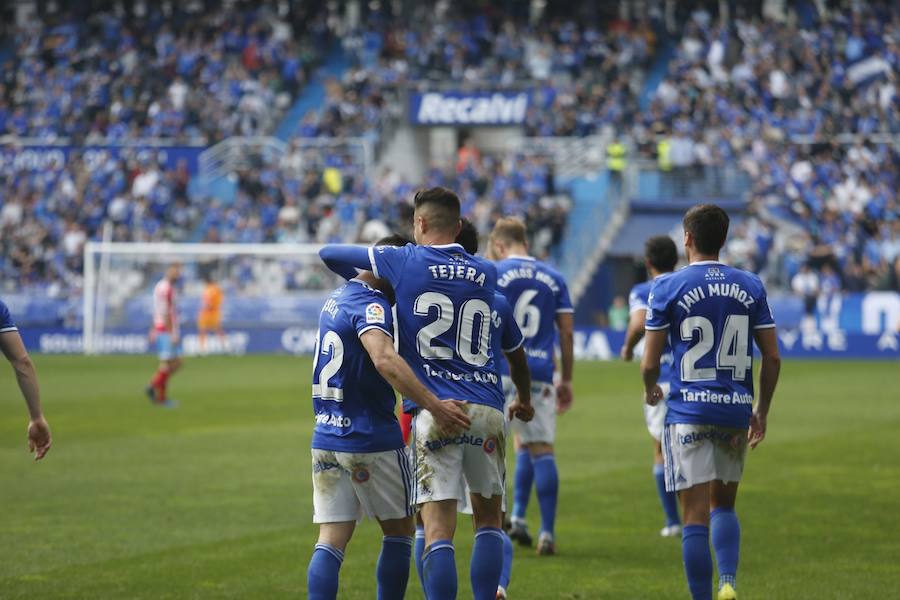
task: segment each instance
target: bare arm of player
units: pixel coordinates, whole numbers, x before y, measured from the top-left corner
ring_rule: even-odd
[[[410,399],[420,407],[430,412],[443,432],[451,432],[461,429],[467,429],[472,423],[463,409],[465,402],[450,400],[440,400],[420,382],[404,359],[398,355],[394,348],[393,341],[387,334],[378,329],[371,329],[361,334],[360,339],[375,367],[388,383],[404,397]]]
[[[645,332],[645,342],[643,355],[641,363],[641,369],[645,390],[645,401],[648,405],[655,406],[663,397],[662,389],[658,384],[660,372],[660,361],[666,342],[668,330],[650,330]]]
[[[561,414],[569,410],[574,400],[572,385],[574,362],[574,315],[570,312],[556,314],[556,322],[559,334],[561,361],[561,380],[557,387],[557,411]]]
[[[49,450],[52,442],[50,429],[42,413],[38,381],[34,366],[17,331],[11,331],[0,334],[0,348],[13,367],[19,387],[28,407],[30,418],[28,430],[28,442],[30,451],[35,454],[35,461],[43,458]]]
[[[511,352],[505,353],[509,366],[510,376],[517,390],[517,397],[508,408],[509,419],[515,417],[524,422],[531,421],[534,415],[534,408],[531,402],[531,377],[524,348],[520,345],[517,349]]]
[[[348,280],[357,276],[359,270],[372,270],[368,248],[364,247],[346,244],[333,244],[323,247],[319,252],[319,256],[327,267],[332,271]]]
[[[620,353],[623,360],[631,362],[634,356],[634,349],[644,335],[644,328],[645,324],[646,310],[642,309],[632,310],[630,315],[624,343]]]
[[[767,417],[780,373],[781,361],[775,327],[754,330],[754,337],[761,354],[761,364],[759,390],[759,399],[751,417],[749,434],[749,447],[754,448],[765,439],[767,421]]]

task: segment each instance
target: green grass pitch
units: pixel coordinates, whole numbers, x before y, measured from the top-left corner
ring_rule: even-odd
[[[26,413],[8,366],[0,370],[0,598],[304,598],[305,570],[316,534],[311,518],[309,438],[313,421],[309,405],[309,360],[282,356],[190,359],[171,385],[179,410],[151,408],[141,392],[155,365],[151,357],[38,357],[46,413],[54,430],[54,447],[45,461],[34,465],[27,453],[24,436]],[[889,597],[900,589],[900,414],[898,363],[786,361],[770,421],[769,439],[750,454],[738,506],[743,532],[739,587],[742,599]],[[660,538],[661,514],[651,474],[651,446],[642,421],[637,366],[614,363],[580,363],[576,370],[576,408],[558,421],[561,492],[557,557],[539,558],[523,550],[515,558],[511,596],[516,599],[687,598],[678,540]],[[374,569],[380,538],[376,526],[366,521],[358,530],[341,572],[341,598],[374,599]],[[470,597],[467,568],[471,547],[470,527],[462,522],[457,540],[461,598]],[[407,597],[422,598],[414,570]],[[537,504],[532,500],[530,520],[537,527]]]

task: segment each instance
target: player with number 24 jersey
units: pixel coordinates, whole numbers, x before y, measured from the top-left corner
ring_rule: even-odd
[[[714,261],[699,261],[673,273],[661,276],[653,282],[645,327],[648,331],[668,329],[673,358],[666,424],[678,423],[711,424],[740,428],[748,427],[753,405],[752,335],[755,330],[775,327],[764,287],[757,275]]]

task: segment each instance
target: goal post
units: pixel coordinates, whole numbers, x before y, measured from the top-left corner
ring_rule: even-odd
[[[120,352],[123,335],[128,334],[132,340],[149,333],[152,323],[152,294],[154,285],[163,277],[167,267],[175,262],[183,266],[177,305],[179,321],[182,325],[187,353],[199,353],[196,347],[196,325],[206,275],[224,291],[223,312],[224,331],[239,329],[246,335],[256,330],[313,326],[324,298],[343,280],[327,269],[318,257],[320,244],[159,243],[91,241],[84,245],[82,344],[85,354]],[[235,340],[225,336],[210,335],[206,352],[229,353]]]

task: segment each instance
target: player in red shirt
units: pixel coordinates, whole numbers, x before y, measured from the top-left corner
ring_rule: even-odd
[[[177,404],[167,397],[167,384],[169,379],[181,366],[180,333],[176,301],[176,284],[181,274],[181,264],[173,263],[167,268],[165,276],[155,285],[153,293],[153,327],[150,334],[151,340],[156,342],[160,362],[159,367],[145,391],[153,404],[173,407]]]

